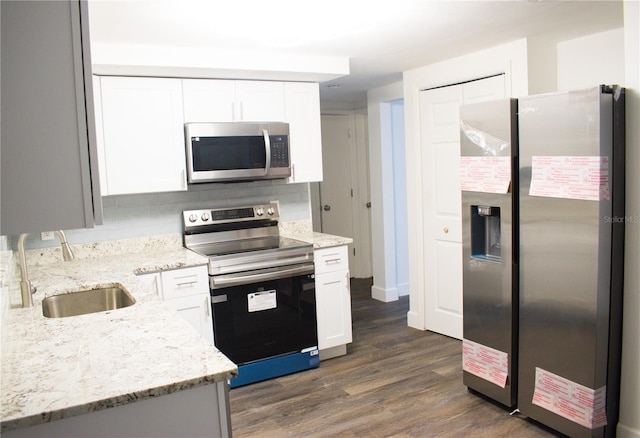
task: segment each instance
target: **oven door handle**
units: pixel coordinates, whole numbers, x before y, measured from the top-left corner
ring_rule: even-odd
[[[267,281],[314,273],[314,264],[308,263],[291,267],[278,267],[259,270],[246,273],[245,272],[215,276],[210,278],[210,289],[217,289],[254,283],[263,281]]]

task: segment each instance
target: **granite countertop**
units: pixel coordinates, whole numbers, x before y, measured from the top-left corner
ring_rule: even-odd
[[[29,277],[36,290],[33,308],[20,308],[19,268],[9,287],[9,308],[4,312],[2,323],[3,334],[1,382],[2,397],[1,414],[3,431],[34,425],[129,403],[232,378],[237,374],[237,366],[203,338],[144,283],[134,275],[205,264],[207,259],[183,248],[163,248],[162,250],[125,254],[103,255],[97,258],[77,258],[71,261],[29,266]],[[110,285],[115,283],[121,285],[134,296],[136,304],[117,310],[63,318],[47,318],[42,315],[41,301],[47,296]]]
[[[353,243],[353,238],[337,236],[313,231],[311,221],[306,221],[301,221],[284,222],[280,224],[280,234],[286,237],[312,243],[315,249],[319,249],[329,247],[345,245]]]
[[[327,234],[323,233],[315,232],[314,231],[312,241],[315,249],[345,245],[352,243],[353,239],[348,237],[344,237]]]

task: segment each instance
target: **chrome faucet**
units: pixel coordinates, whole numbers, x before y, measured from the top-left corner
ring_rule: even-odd
[[[24,242],[28,234],[24,233],[19,236],[17,247],[18,246],[19,259],[21,274],[21,280],[20,285],[22,301],[22,307],[33,307],[33,302],[32,295],[36,289],[31,286],[27,271],[26,258],[24,247]],[[61,230],[55,231],[60,241],[62,253],[64,261],[72,260],[74,257],[73,253],[67,241],[64,232]]]

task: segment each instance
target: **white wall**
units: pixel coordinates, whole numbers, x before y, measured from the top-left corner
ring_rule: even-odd
[[[406,160],[404,110],[404,100],[390,101],[391,114],[393,174],[393,201],[395,232],[396,285],[399,296],[409,295],[409,257],[407,223],[406,173]]]
[[[541,35],[527,39],[528,77],[528,89],[530,95],[551,92],[557,90],[558,61],[557,58],[557,41],[547,36]]]
[[[128,43],[100,43],[94,38],[91,44],[91,52],[93,73],[100,75],[145,76],[246,79],[312,82],[328,81],[349,74],[349,59],[345,57],[325,56],[312,56],[301,54],[282,54],[266,51],[245,51],[214,49],[203,47],[193,47],[158,45],[139,45]],[[89,7],[90,23],[102,18],[93,14]]]
[[[630,219],[625,225],[625,269],[622,362],[622,376],[620,414],[617,432],[619,438],[640,438],[640,321],[638,317],[640,313],[640,242],[640,160],[640,88],[640,4],[635,0],[627,0],[624,4],[625,25],[624,29],[625,43],[625,73],[626,79],[623,83],[627,87],[626,98],[626,127],[627,131],[626,144],[626,216]]]
[[[591,87],[598,84],[621,84],[625,83],[624,42],[624,29],[620,28],[558,43],[557,48],[557,90],[567,90]]]
[[[403,98],[402,82],[398,82],[368,91],[368,118],[370,176],[372,253],[373,275],[372,297],[385,302],[397,300],[399,295],[396,273],[395,216],[394,212],[393,149],[392,113],[391,102]]]
[[[84,229],[64,230],[70,244],[77,244],[158,235],[182,233],[182,210],[249,205],[279,200],[280,216],[283,222],[311,219],[310,205],[308,184],[288,184],[282,181],[271,180],[250,182],[194,185],[184,192],[172,192],[130,195],[108,196],[103,198],[104,223],[94,228]],[[57,240],[43,242],[37,235],[30,235],[25,245],[28,249],[58,245]],[[13,236],[14,247],[18,236]]]

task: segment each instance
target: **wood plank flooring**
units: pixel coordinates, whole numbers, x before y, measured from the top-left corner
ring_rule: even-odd
[[[232,389],[230,395],[233,437],[500,437],[556,437],[560,435],[519,415],[510,416],[506,409],[470,391],[462,384],[461,353],[460,341],[430,332],[418,331],[407,326],[408,297],[402,297],[398,302],[382,303],[370,298],[370,279],[352,280],[353,343],[348,345],[348,355],[320,362],[320,368]]]

